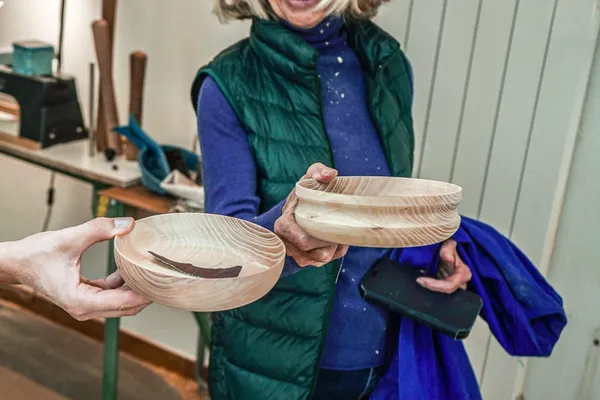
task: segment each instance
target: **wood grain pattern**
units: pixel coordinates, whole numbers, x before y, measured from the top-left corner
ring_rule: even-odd
[[[32,151],[36,151],[40,149],[41,145],[40,143],[30,139],[12,135],[4,132],[0,131],[0,142],[8,143],[17,146],[21,147],[26,150]]]
[[[137,51],[130,54],[130,89],[129,112],[134,115],[141,128],[142,125],[143,99],[145,75],[147,62],[147,54],[141,51]],[[126,139],[124,138],[125,142],[124,151],[127,160],[136,160],[139,152],[136,146]]]
[[[313,237],[330,242],[356,246],[388,248],[398,248],[420,246],[442,242],[456,232],[460,223],[460,217],[456,209],[462,198],[462,188],[449,183],[419,179],[376,177],[339,177],[329,184],[323,184],[313,179],[303,180],[296,185],[296,192],[298,203],[295,213],[297,223]]]
[[[179,213],[153,216],[139,220],[131,233],[115,240],[115,258],[123,278],[130,287],[152,300],[165,305],[186,310],[206,312],[222,311],[243,306],[259,299],[271,290],[279,278],[282,271],[285,257],[285,248],[280,239],[271,232],[257,225],[238,219],[217,215],[197,213]],[[153,257],[148,251],[153,251],[177,262],[189,263],[207,268],[221,268],[239,265],[243,267],[239,277],[220,279],[204,279],[188,276],[174,270]]]
[[[112,54],[114,46],[114,37],[116,18],[117,0],[102,0],[102,19],[108,23],[109,29],[111,59],[112,61]],[[104,112],[102,92],[100,89],[98,95],[98,99],[99,103],[98,108],[96,139],[96,144],[98,152],[103,152],[106,147],[106,143],[109,132],[104,121]],[[101,89],[102,83],[100,78],[100,87]]]
[[[0,96],[0,112],[3,112],[18,118],[20,113],[20,109],[19,104],[15,102],[9,101],[2,96]]]
[[[107,138],[108,148],[114,149],[117,154],[121,153],[120,139],[118,134],[111,130],[119,125],[118,113],[116,103],[116,97],[114,87],[112,61],[112,53],[110,39],[110,29],[107,21],[103,20],[98,20],[93,22],[92,27],[100,76],[100,92],[102,93],[103,115],[104,122],[108,132]]]

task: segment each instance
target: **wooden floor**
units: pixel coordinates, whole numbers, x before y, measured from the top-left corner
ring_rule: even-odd
[[[38,316],[11,304],[2,302],[0,306],[0,391],[2,400],[63,400],[67,399],[80,400],[88,400],[101,399],[102,377],[102,344],[46,320]],[[127,356],[121,356],[120,360],[118,400],[201,400],[196,383],[155,369]]]

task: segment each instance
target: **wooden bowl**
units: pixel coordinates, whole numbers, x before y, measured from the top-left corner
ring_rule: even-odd
[[[307,233],[316,238],[334,243],[356,246],[386,248],[399,248],[421,246],[442,242],[452,236],[458,229],[460,222],[457,207],[462,198],[462,188],[453,184],[435,181],[405,178],[371,177],[338,177],[329,184],[323,184],[313,179],[304,180],[297,183],[296,190],[298,202],[295,214],[297,222]]]
[[[255,224],[234,218],[217,215],[198,213],[176,213],[153,216],[139,220],[130,234],[115,239],[114,245],[116,262],[124,280],[131,288],[155,302],[177,308],[193,311],[210,312],[227,310],[243,306],[258,300],[270,291],[279,279],[284,264],[285,248],[280,239],[273,233]],[[205,268],[224,268],[243,266],[238,277],[212,279],[200,278],[180,272],[151,255],[150,251],[174,261]]]

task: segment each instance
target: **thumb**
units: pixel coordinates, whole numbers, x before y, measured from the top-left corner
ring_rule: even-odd
[[[439,253],[442,262],[448,265],[453,265],[455,262],[456,254],[456,250],[457,244],[455,240],[451,239],[443,243]]]
[[[321,163],[316,163],[311,165],[305,174],[304,179],[311,178],[323,183],[328,183],[338,176],[338,171],[332,168],[330,168]]]
[[[134,218],[126,217],[124,218],[96,218],[83,224],[63,230],[62,241],[65,247],[69,248],[74,252],[79,252],[81,253],[93,244],[114,238],[116,236],[124,235],[130,232],[134,226]]]

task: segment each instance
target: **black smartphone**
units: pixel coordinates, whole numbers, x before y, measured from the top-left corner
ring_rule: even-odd
[[[456,340],[462,340],[468,337],[483,305],[481,297],[475,293],[460,289],[452,294],[433,292],[419,285],[416,280],[420,277],[428,276],[425,271],[414,268],[386,258],[381,258],[363,278],[360,283],[360,288],[363,298],[367,301],[381,306],[404,317],[413,319]]]

